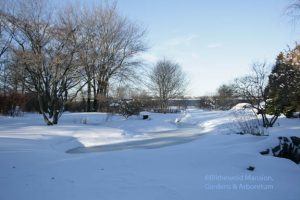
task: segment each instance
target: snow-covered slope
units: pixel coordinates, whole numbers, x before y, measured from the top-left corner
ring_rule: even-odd
[[[277,136],[282,135],[295,135],[300,136],[300,120],[280,118],[279,125],[269,130],[269,136],[263,136],[239,135],[231,133],[228,127],[231,122],[228,112],[216,111],[212,112],[197,110],[189,110],[185,113],[175,114],[151,114],[151,120],[142,120],[136,117],[125,120],[117,115],[107,118],[106,114],[98,113],[68,113],[64,115],[59,125],[50,127],[44,125],[40,116],[33,114],[27,114],[23,117],[17,118],[0,117],[0,199],[7,199],[11,200],[22,199],[40,200],[61,199],[65,200],[88,199],[114,200],[155,199],[167,200],[180,199],[184,200],[189,199],[285,199],[296,200],[300,198],[300,167],[290,160],[260,155],[259,151],[272,147],[278,143]],[[182,138],[197,134],[197,139],[188,142],[161,148],[132,148],[126,150],[71,154],[65,151],[78,147],[88,147],[98,145],[113,144],[131,141],[140,141],[169,136]],[[256,167],[253,172],[246,169],[250,166]],[[183,129],[187,127],[192,129]]]

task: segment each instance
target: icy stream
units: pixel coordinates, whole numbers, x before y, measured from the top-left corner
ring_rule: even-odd
[[[114,151],[134,149],[149,149],[158,148],[185,143],[190,142],[196,139],[200,136],[204,134],[199,127],[191,126],[185,125],[187,126],[179,126],[179,128],[175,130],[159,132],[151,133],[146,133],[145,135],[146,137],[142,139],[128,141],[117,143],[102,145],[87,147],[79,147],[66,151],[66,153],[73,153],[71,154],[80,153],[103,152],[110,151]]]

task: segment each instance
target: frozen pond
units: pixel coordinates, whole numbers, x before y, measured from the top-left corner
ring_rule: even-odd
[[[149,136],[144,139],[133,140],[124,142],[102,145],[87,147],[80,147],[68,150],[67,153],[83,153],[100,152],[113,151],[133,149],[148,149],[159,148],[167,146],[180,144],[190,142],[196,139],[203,134],[199,127],[184,126],[179,128],[176,130],[160,132],[152,133],[148,133],[144,135]]]

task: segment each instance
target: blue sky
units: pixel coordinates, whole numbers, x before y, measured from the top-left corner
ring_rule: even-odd
[[[146,39],[150,48],[143,56],[146,62],[149,66],[153,66],[158,59],[167,58],[178,62],[186,73],[190,83],[187,95],[193,96],[208,95],[212,94],[223,83],[228,83],[236,77],[244,75],[249,72],[252,63],[258,61],[266,61],[271,64],[274,63],[276,56],[279,52],[288,48],[288,45],[293,46],[300,37],[299,31],[288,16],[285,15],[285,10],[292,0],[175,0],[119,0],[118,5],[119,11],[125,16],[147,28],[147,35]],[[86,4],[100,3],[100,0],[81,0],[81,3]]]
[[[252,63],[256,61],[266,61],[272,64],[279,52],[287,48],[288,45],[293,46],[296,41],[299,40],[299,32],[291,22],[290,18],[284,14],[286,8],[291,1],[286,0],[214,0],[124,0],[119,0],[118,3],[120,12],[134,21],[136,21],[146,27],[148,31],[147,38],[150,48],[148,52],[143,56],[149,65],[154,64],[157,60],[165,57],[174,60],[180,64],[190,80],[188,95],[195,96],[204,95],[213,93],[220,84],[227,83],[234,78],[248,73]]]

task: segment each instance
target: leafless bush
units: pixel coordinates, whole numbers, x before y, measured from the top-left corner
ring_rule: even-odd
[[[267,128],[273,126],[278,118],[279,113],[275,113],[272,115],[267,116],[267,112],[266,109],[270,104],[269,98],[266,89],[268,85],[268,78],[269,70],[265,62],[258,62],[253,64],[251,72],[249,75],[242,77],[236,79],[234,84],[235,92],[237,96],[241,97],[249,103],[250,103],[253,108],[257,110],[257,114],[261,115],[262,121],[262,125]]]
[[[141,111],[141,103],[138,101],[133,101],[135,100],[129,101],[124,100],[124,101],[121,102],[120,107],[120,114],[127,119],[129,117],[133,115],[139,115]]]
[[[255,135],[258,136],[262,136],[267,135],[267,129],[263,127],[259,120],[257,115],[254,110],[250,109],[240,109],[238,110],[232,111],[232,123],[230,129],[235,132],[242,135],[247,134]]]

